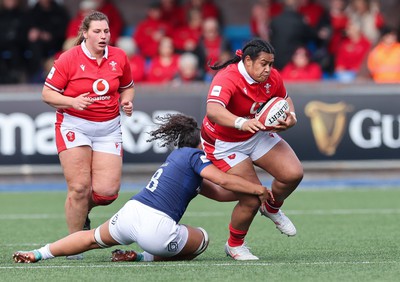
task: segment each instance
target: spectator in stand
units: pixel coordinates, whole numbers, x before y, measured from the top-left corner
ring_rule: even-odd
[[[199,43],[200,38],[202,33],[202,17],[201,13],[199,9],[193,8],[188,12],[187,17],[188,15],[187,23],[176,29],[173,33],[173,39],[175,48],[178,53],[187,52],[194,52]]]
[[[400,83],[400,45],[398,37],[398,32],[396,29],[388,27],[383,27],[381,33],[381,37],[378,44],[372,49],[368,56],[368,60],[367,62],[370,73],[374,81],[378,83]]]
[[[311,27],[316,28],[319,24],[323,17],[325,16],[326,12],[325,8],[318,1],[312,0],[299,0],[298,12],[302,14],[307,24],[309,24]]]
[[[258,0],[253,6],[251,12],[250,26],[253,36],[258,37],[265,40],[269,40],[269,33],[268,29],[271,19],[281,13],[283,9],[283,4],[276,0]]]
[[[296,82],[305,81],[320,81],[322,78],[322,70],[319,64],[315,62],[311,61],[310,54],[308,50],[304,47],[299,47],[295,52],[292,57],[292,61],[285,66],[281,72],[281,76],[284,81],[298,81]]]
[[[69,16],[65,7],[52,0],[38,0],[34,6],[29,8],[27,17],[28,31],[27,38],[28,44],[26,53],[28,66],[28,81],[30,82],[39,83],[44,81],[44,75],[43,66],[46,60],[53,60],[53,56],[62,49],[62,46],[65,39],[65,35],[67,24],[69,20]]]
[[[171,26],[175,28],[184,25],[186,21],[183,7],[179,4],[177,0],[160,0],[161,14],[161,19],[166,22],[170,24],[171,24]]]
[[[26,31],[24,26],[25,17],[25,13],[22,7],[20,0],[3,0],[0,4],[0,30],[2,31],[2,35],[0,38],[0,84],[8,84],[19,83],[23,81],[24,63],[22,59],[23,57],[23,53],[26,41]]]
[[[184,6],[184,10],[186,15],[191,9],[196,8],[200,10],[202,14],[202,18],[205,19],[209,18],[213,18],[218,20],[219,24],[222,24],[221,13],[219,7],[215,4],[213,0],[189,0]]]
[[[116,43],[116,47],[118,47],[125,51],[129,61],[133,80],[135,84],[139,82],[145,81],[146,75],[146,62],[145,58],[138,53],[137,47],[135,41],[129,36],[122,36],[117,39]]]
[[[297,48],[301,46],[307,46],[307,43],[315,37],[312,29],[305,21],[303,16],[298,11],[298,0],[284,0],[284,9],[282,13],[272,19],[270,25],[270,42],[275,47],[276,53],[274,65],[278,70],[282,70],[285,65],[291,61],[292,56]]]
[[[219,24],[217,19],[213,18],[208,18],[203,21],[202,31],[202,35],[200,39],[198,47],[194,53],[199,57],[199,62],[200,66],[204,72],[205,76],[205,80],[208,81],[212,79],[216,72],[208,67],[218,62],[228,60],[225,58],[229,58],[231,53],[231,48],[229,42],[221,35],[220,28]]]
[[[349,82],[354,80],[359,72],[364,61],[366,59],[371,47],[371,44],[361,31],[361,27],[357,24],[353,22],[349,22],[346,28],[346,37],[340,42],[340,47],[337,51],[336,55],[335,68],[335,75],[336,79],[342,82]]]
[[[371,43],[373,45],[375,45],[379,39],[380,32],[379,30],[384,26],[385,22],[383,15],[380,11],[379,3],[375,0],[351,0],[349,5],[346,10],[350,21],[357,23],[361,26],[363,33]]]
[[[173,81],[174,85],[179,85],[190,82],[201,81],[203,80],[201,73],[199,69],[199,61],[197,57],[193,53],[187,52],[180,55],[178,63],[178,71]]]
[[[340,47],[340,43],[342,40],[345,33],[345,30],[349,20],[345,11],[346,5],[346,0],[331,0],[330,2],[329,13],[330,21],[332,29],[332,33],[331,38],[329,44],[329,53],[332,61],[334,62],[334,57],[339,49]]]
[[[110,41],[110,45],[115,45],[116,40],[118,39],[122,32],[124,25],[123,17],[122,16],[115,4],[110,0],[93,0],[98,3],[97,4],[97,9],[100,13],[101,12],[107,16],[109,20],[110,24],[110,32],[111,36]]]
[[[334,67],[331,59],[329,55],[329,44],[331,37],[332,33],[332,29],[328,12],[323,5],[321,5],[319,1],[315,0],[299,0],[300,5],[297,11],[302,14],[306,22],[311,28],[314,35],[312,40],[308,44],[308,48],[311,52],[313,61],[318,62],[325,73],[326,72],[332,72]]]
[[[179,55],[174,52],[173,40],[169,37],[163,37],[160,42],[159,47],[159,55],[151,59],[148,72],[146,81],[150,83],[164,84],[172,81],[178,71]]]
[[[161,8],[159,3],[151,3],[148,8],[146,18],[138,23],[135,33],[134,32],[133,37],[138,47],[140,52],[146,59],[150,59],[157,56],[159,47],[160,40],[165,36],[170,36],[172,33],[172,29],[170,25],[161,19]]]

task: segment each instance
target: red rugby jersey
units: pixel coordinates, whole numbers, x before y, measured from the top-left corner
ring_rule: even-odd
[[[80,46],[76,46],[65,52],[55,61],[54,65],[46,78],[45,85],[56,91],[61,93],[66,96],[76,97],[84,93],[90,92],[89,97],[95,101],[87,109],[79,111],[72,108],[62,109],[58,109],[59,112],[64,112],[74,116],[94,121],[104,121],[111,120],[120,114],[119,101],[119,90],[132,87],[133,83],[130,66],[126,55],[121,49],[107,45],[101,64],[99,66],[96,60],[90,53],[83,42]]]
[[[232,64],[223,69],[218,72],[211,83],[206,103],[215,102],[219,103],[232,113],[240,117],[250,118],[254,118],[256,112],[259,107],[268,100],[273,97],[277,97],[287,98],[287,92],[282,79],[277,70],[273,69],[267,81],[260,83],[254,81],[246,71],[242,61],[237,64]],[[250,138],[254,134],[246,132],[230,127],[221,126],[211,122],[206,115],[203,121],[202,130],[211,140],[216,139],[232,142],[242,141]]]

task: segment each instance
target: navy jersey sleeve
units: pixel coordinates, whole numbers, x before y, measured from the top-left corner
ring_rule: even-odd
[[[211,164],[211,163],[206,157],[203,151],[198,150],[198,151],[193,154],[190,159],[190,164],[194,171],[199,175],[204,168]]]

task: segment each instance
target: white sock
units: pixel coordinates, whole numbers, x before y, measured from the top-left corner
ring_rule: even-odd
[[[151,254],[147,252],[142,252],[143,257],[143,261],[154,261],[154,255]]]
[[[42,257],[41,259],[44,260],[54,258],[54,256],[50,251],[50,244],[48,244],[43,247],[37,250],[40,252],[40,253]]]

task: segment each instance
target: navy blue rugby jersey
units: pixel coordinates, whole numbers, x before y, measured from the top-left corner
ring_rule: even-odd
[[[205,156],[202,150],[195,148],[184,147],[172,151],[165,161],[153,175],[145,188],[131,198],[165,213],[177,222],[181,219],[190,201],[197,196],[200,190],[200,186],[202,179],[200,172],[211,163]]]

